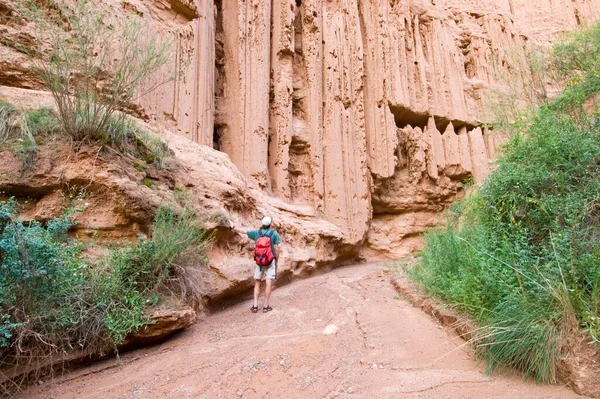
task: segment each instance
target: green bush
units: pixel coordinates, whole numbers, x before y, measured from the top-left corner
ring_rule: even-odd
[[[556,363],[561,353],[564,337],[578,327],[588,331],[592,340],[598,341],[600,328],[600,115],[593,109],[585,109],[584,104],[600,90],[600,62],[581,49],[592,49],[597,52],[600,45],[600,28],[575,34],[571,42],[560,44],[553,53],[553,66],[564,76],[569,76],[569,83],[562,95],[539,109],[531,118],[531,125],[514,135],[505,147],[496,169],[478,191],[452,208],[457,214],[450,218],[446,230],[429,233],[426,238],[427,244],[411,274],[433,293],[460,308],[482,324],[482,329],[474,338],[480,352],[487,360],[491,370],[499,364],[513,366],[542,381],[556,381]]]
[[[15,202],[12,200],[0,206],[0,253],[1,257],[0,282],[0,300],[3,310],[2,317],[6,326],[13,326],[3,332],[3,347],[12,347],[16,356],[45,347],[67,347],[81,343],[68,336],[67,331],[76,324],[83,302],[74,300],[83,295],[85,279],[83,271],[87,266],[80,258],[81,247],[70,241],[66,235],[71,223],[68,215],[52,220],[44,227],[37,221],[26,225],[14,219]]]
[[[175,259],[192,245],[197,251],[204,252],[207,239],[205,231],[196,225],[193,214],[187,211],[179,215],[169,208],[159,208],[156,216],[151,240],[142,238],[136,245],[129,245],[112,253],[103,266],[111,272],[97,275],[93,286],[99,289],[93,293],[93,302],[106,311],[107,319],[106,329],[112,340],[118,344],[124,339],[127,334],[147,322],[143,315],[144,308],[155,300],[157,291],[173,273]]]
[[[150,321],[144,312],[148,306],[156,304],[159,292],[176,273],[174,262],[179,255],[192,247],[199,252],[205,251],[207,240],[204,230],[196,225],[194,215],[187,210],[179,215],[169,208],[158,208],[151,238],[141,238],[136,245],[129,244],[119,249],[114,249],[108,257],[94,262],[81,255],[84,246],[66,235],[72,224],[69,213],[48,222],[45,226],[37,222],[23,223],[15,219],[16,201],[10,200],[0,205],[0,358],[4,365],[35,364],[56,355],[60,356],[75,349],[96,352],[114,348],[123,342],[127,335]]]

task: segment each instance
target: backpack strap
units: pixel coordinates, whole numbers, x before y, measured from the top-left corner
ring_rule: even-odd
[[[273,230],[271,229],[268,230],[267,233],[263,234],[261,229],[259,229],[259,237],[263,237],[266,236],[270,238],[272,241]]]

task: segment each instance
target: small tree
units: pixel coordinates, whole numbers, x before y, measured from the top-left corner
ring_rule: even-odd
[[[495,65],[494,78],[497,86],[487,93],[487,101],[485,105],[486,118],[498,131],[511,132],[518,131],[531,123],[529,119],[533,111],[549,101],[548,88],[553,82],[548,71],[548,61],[543,48],[527,46],[508,50],[502,54],[502,65]]]
[[[552,70],[555,76],[556,80],[565,85],[577,85],[581,79],[588,77],[592,77],[600,68],[600,24],[595,26],[579,30],[565,34],[561,41],[556,44],[551,52]],[[599,79],[592,79],[593,81],[588,83],[593,83]],[[592,76],[585,76],[588,74]]]
[[[78,1],[70,4],[64,3],[46,2],[44,7],[38,7],[35,1],[21,0],[25,17],[35,24],[40,33],[39,37],[47,40],[40,43],[37,53],[32,56],[35,71],[51,92],[56,104],[61,125],[65,133],[75,139],[99,138],[116,112],[129,105],[136,95],[136,91],[148,76],[167,63],[170,52],[170,42],[151,34],[145,22],[136,16],[128,16],[126,20],[118,20],[87,0]],[[162,83],[172,79],[175,75],[165,77]]]

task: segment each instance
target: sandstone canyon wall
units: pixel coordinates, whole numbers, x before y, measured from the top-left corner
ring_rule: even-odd
[[[309,205],[340,228],[355,242],[366,239],[369,255],[399,256],[410,247],[411,239],[438,221],[437,214],[461,191],[459,182],[471,174],[477,182],[483,180],[502,137],[481,128],[485,90],[500,84],[495,80],[500,68],[510,73],[509,51],[523,51],[528,42],[543,43],[555,38],[555,34],[600,17],[600,0],[538,1],[407,0],[395,1],[353,0],[217,0],[212,8],[208,1],[198,1],[198,35],[208,37],[203,48],[205,58],[214,55],[214,72],[210,62],[204,62],[208,69],[197,68],[202,75],[215,73],[214,88],[209,83],[204,88],[215,93],[198,113],[214,109],[214,129],[198,127],[191,136],[228,154],[239,169],[263,189],[287,201]]]
[[[558,33],[600,18],[600,0],[250,0],[105,0],[115,10],[121,10],[122,18],[134,13],[150,19],[158,32],[175,37],[172,62],[164,71],[180,66],[184,73],[172,82],[161,84],[161,73],[146,82],[146,87],[160,86],[140,100],[139,114],[197,142],[226,153],[251,184],[287,203],[309,206],[311,215],[324,218],[339,227],[350,244],[366,243],[364,256],[399,256],[418,244],[418,233],[438,222],[440,211],[461,193],[461,181],[470,176],[481,182],[503,137],[482,127],[485,90],[497,85],[497,71],[511,72],[507,50],[523,51],[527,43],[546,43]],[[8,46],[1,45],[0,85],[34,89],[41,88],[25,65],[24,56]],[[2,26],[2,36],[22,40],[9,23]],[[5,22],[8,7],[0,5],[0,14]]]

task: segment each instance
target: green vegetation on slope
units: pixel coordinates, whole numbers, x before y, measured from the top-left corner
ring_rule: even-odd
[[[13,153],[21,159],[23,171],[35,168],[40,145],[65,138],[65,134],[60,125],[59,117],[53,109],[46,107],[30,109],[21,109],[8,102],[0,100],[0,150],[4,147],[10,148]],[[172,153],[166,144],[159,137],[148,132],[141,128],[135,120],[123,114],[118,114],[108,119],[107,124],[99,133],[95,141],[104,152],[111,149],[134,158],[134,164],[139,171],[146,172],[147,167],[151,165],[159,169],[163,169]],[[64,140],[62,144],[67,145]]]
[[[15,218],[16,202],[12,199],[0,204],[0,359],[4,366],[24,364],[35,365],[53,357],[55,361],[72,350],[81,350],[93,353],[112,349],[121,344],[128,334],[150,321],[144,312],[147,307],[156,303],[159,291],[169,285],[169,279],[175,277],[175,259],[188,249],[198,253],[205,253],[208,238],[204,230],[195,225],[195,216],[188,210],[179,215],[169,208],[158,208],[150,239],[141,238],[136,245],[128,244],[121,248],[112,250],[109,256],[94,260],[83,255],[84,245],[66,235],[72,225],[71,212],[48,222],[45,226],[35,221],[25,224]]]
[[[429,291],[462,309],[483,325],[474,340],[491,369],[500,364],[518,368],[539,380],[553,382],[556,378],[556,362],[568,335],[578,328],[586,330],[593,341],[600,342],[600,117],[594,101],[600,89],[600,26],[575,33],[555,48],[549,60],[552,71],[565,90],[559,97],[536,111],[507,144],[495,170],[479,190],[450,210],[448,228],[427,234],[427,243],[420,260],[411,272]]]
[[[151,237],[112,251],[106,258],[94,259],[86,255],[84,244],[67,236],[72,224],[71,212],[43,224],[33,221],[25,223],[18,220],[16,200],[11,199],[0,204],[0,360],[3,368],[17,368],[25,365],[36,372],[46,363],[59,363],[64,355],[74,351],[97,353],[116,348],[130,333],[150,321],[145,314],[146,308],[158,301],[158,293],[179,294],[197,302],[196,281],[187,275],[185,265],[191,262],[205,263],[208,239],[204,230],[195,224],[195,215],[186,207],[181,215],[167,208],[157,210]],[[26,47],[13,43],[18,50],[31,56],[32,69],[49,90],[55,102],[55,109],[43,108],[24,110],[0,100],[0,150],[7,147],[23,161],[22,173],[35,167],[40,145],[52,141],[53,146],[70,145],[77,152],[83,142],[90,142],[100,150],[115,150],[131,160],[136,168],[145,174],[150,165],[161,169],[169,155],[169,148],[162,141],[139,128],[125,113],[136,110],[135,99],[177,76],[167,67],[172,39],[160,37],[153,33],[142,19],[134,16],[119,20],[107,7],[87,1],[61,3],[20,0],[11,3],[16,15],[36,30],[35,40]],[[147,81],[158,70],[162,70],[159,80]],[[182,266],[176,263],[183,258],[187,261]]]
[[[23,160],[23,171],[34,168],[41,138],[45,136],[70,138],[78,144],[84,141],[98,142],[105,148],[112,146],[120,152],[132,154],[157,167],[162,167],[169,153],[167,146],[160,140],[141,130],[126,114],[139,111],[135,103],[139,97],[174,79],[178,73],[167,66],[173,38],[157,35],[142,18],[135,16],[120,19],[106,7],[87,0],[75,2],[42,2],[31,0],[18,0],[13,2],[14,16],[31,26],[36,35],[30,43],[11,43],[16,49],[31,57],[31,69],[44,84],[52,96],[55,107],[24,111],[0,99],[0,144],[7,142],[15,154]],[[148,80],[159,71],[159,79]]]
[[[36,30],[36,40],[27,48],[21,46],[16,48],[31,57],[33,70],[51,93],[57,108],[57,116],[62,132],[76,140],[82,140],[88,138],[99,139],[119,113],[133,107],[136,99],[158,86],[175,78],[175,74],[168,72],[168,67],[162,70],[152,87],[148,87],[148,77],[167,65],[171,51],[171,41],[170,36],[155,35],[142,18],[135,16],[119,19],[110,8],[87,0],[72,2],[43,2],[31,0],[15,0],[13,6],[15,11]]]

